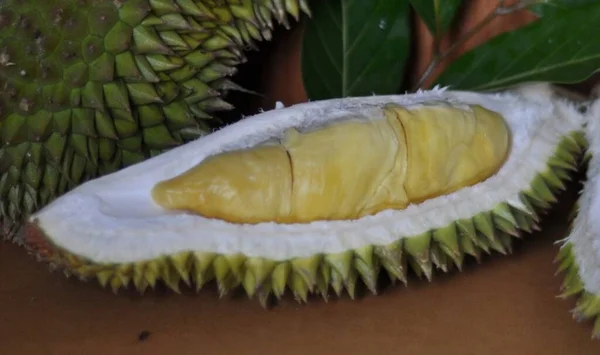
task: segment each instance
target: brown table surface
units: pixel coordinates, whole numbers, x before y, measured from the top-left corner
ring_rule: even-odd
[[[562,196],[563,203],[545,218],[544,231],[528,236],[516,244],[513,254],[508,256],[495,255],[485,258],[481,264],[469,263],[460,274],[438,275],[432,283],[411,279],[408,287],[387,287],[377,296],[366,295],[354,301],[344,297],[326,302],[316,299],[305,305],[298,305],[289,296],[271,311],[265,311],[257,302],[239,298],[218,300],[214,286],[206,288],[197,294],[185,292],[181,295],[162,291],[151,292],[140,298],[133,292],[114,294],[94,282],[84,283],[48,271],[45,265],[37,263],[13,244],[0,244],[0,355],[72,354],[76,355],[111,354],[176,354],[180,355],[235,354],[470,354],[585,355],[600,354],[600,341],[591,340],[591,322],[574,322],[570,313],[575,301],[556,298],[563,277],[555,276],[556,265],[552,264],[558,248],[553,242],[565,236],[567,225],[566,211],[571,207],[573,192]],[[137,336],[145,330],[150,335],[141,342]]]

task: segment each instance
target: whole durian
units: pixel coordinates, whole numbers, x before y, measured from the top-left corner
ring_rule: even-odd
[[[138,162],[211,131],[215,126],[213,112],[232,108],[222,97],[222,91],[237,87],[227,78],[236,72],[236,65],[245,61],[243,51],[254,46],[256,40],[269,39],[275,22],[288,26],[288,13],[298,20],[301,12],[310,13],[305,0],[39,0],[32,1],[0,0],[0,226],[4,235],[11,236],[29,214],[82,182]]]

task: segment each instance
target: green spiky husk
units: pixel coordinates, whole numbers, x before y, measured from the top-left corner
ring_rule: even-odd
[[[579,274],[579,268],[576,262],[572,244],[567,241],[561,248],[555,261],[559,264],[558,272],[564,273],[565,277],[561,287],[560,297],[565,298],[576,297],[577,299],[575,308],[572,311],[573,316],[577,321],[590,320],[594,323],[592,333],[593,338],[600,339],[600,295],[594,294],[586,290]]]
[[[0,3],[0,229],[5,236],[12,236],[28,216],[60,195],[86,181],[136,163],[210,132],[221,125],[213,113],[233,108],[222,97],[227,90],[240,89],[228,79],[245,60],[243,52],[263,39],[269,40],[275,22],[289,27],[289,14],[297,20],[302,12],[310,14],[305,0],[69,0],[35,1],[5,0]]]
[[[481,212],[469,219],[459,220],[450,225],[416,236],[401,239],[389,245],[371,245],[337,254],[318,255],[290,260],[270,260],[240,255],[224,255],[194,251],[165,256],[159,259],[119,264],[99,264],[76,255],[54,244],[34,223],[28,224],[21,236],[29,250],[41,260],[49,262],[51,268],[84,279],[97,279],[101,285],[111,287],[115,292],[131,284],[141,292],[161,282],[177,292],[182,281],[199,291],[208,281],[215,281],[221,295],[242,287],[249,297],[256,296],[264,306],[272,295],[279,299],[287,289],[291,291],[297,300],[306,302],[309,294],[318,294],[327,299],[331,289],[339,296],[345,291],[352,298],[361,281],[371,292],[376,293],[378,276],[383,269],[393,282],[399,281],[406,283],[409,270],[430,280],[435,269],[447,272],[454,268],[460,269],[466,256],[471,256],[479,260],[482,254],[496,251],[505,254],[511,252],[513,238],[537,229],[540,216],[556,202],[555,195],[565,188],[565,184],[578,168],[579,157],[585,149],[586,143],[582,132],[576,131],[565,136],[557,147],[545,170],[538,173],[528,188],[522,191],[519,197],[525,208],[502,203],[491,210]]]
[[[577,303],[572,311],[573,318],[579,321],[589,320],[593,322],[592,338],[600,339],[600,295],[587,291],[579,273],[579,267],[577,263],[573,249],[573,245],[569,240],[563,241],[555,261],[559,265],[557,272],[564,274],[564,279],[561,286],[559,297],[565,299],[575,297]],[[569,217],[572,223],[573,223],[579,211],[579,203],[576,203]],[[588,149],[584,155],[582,165],[587,166],[592,157],[592,152]]]

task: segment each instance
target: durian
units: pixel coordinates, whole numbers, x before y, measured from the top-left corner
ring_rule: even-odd
[[[556,259],[559,265],[559,272],[564,273],[565,277],[562,287],[561,297],[577,297],[577,303],[573,311],[574,318],[578,320],[591,319],[594,325],[593,336],[600,340],[600,194],[600,99],[597,99],[589,109],[589,119],[586,125],[585,136],[589,146],[586,152],[587,171],[583,189],[574,212],[571,229],[567,237],[558,243],[562,245]]]
[[[222,92],[238,87],[228,79],[245,59],[243,51],[257,46],[255,42],[270,38],[275,22],[289,27],[289,17],[299,18],[301,13],[311,14],[305,0],[123,0],[111,1],[89,0],[1,0],[0,7],[0,225],[4,235],[11,235],[31,213],[82,182],[118,170],[208,133],[220,124],[212,117],[215,112],[233,108],[222,98]]]
[[[600,158],[590,154],[600,149],[600,129],[590,119],[600,107],[588,109],[559,95],[550,84],[531,84],[496,93],[482,93],[436,89],[403,95],[356,97],[309,102],[259,113],[147,160],[80,185],[32,215],[20,237],[31,251],[57,269],[83,279],[94,279],[115,291],[131,286],[142,292],[160,282],[177,291],[183,282],[197,290],[214,280],[222,296],[239,288],[265,305],[272,297],[281,298],[287,291],[304,303],[313,293],[327,299],[331,294],[355,296],[358,286],[377,292],[379,275],[384,272],[395,282],[407,283],[409,270],[431,281],[436,270],[460,269],[465,259],[492,252],[509,253],[514,239],[537,228],[541,218],[580,167],[580,159],[587,151],[590,162],[589,181],[583,196],[573,232],[561,253],[563,268],[569,270],[566,283],[569,295],[586,290],[578,313],[589,316],[598,315],[600,260],[588,218],[595,195]],[[303,186],[294,198],[294,186]]]

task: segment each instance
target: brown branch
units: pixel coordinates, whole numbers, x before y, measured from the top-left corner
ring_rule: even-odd
[[[461,46],[465,43],[497,17],[513,13],[523,9],[533,4],[538,2],[538,0],[522,0],[513,5],[509,6],[505,6],[505,0],[498,0],[498,6],[492,11],[476,25],[464,34],[450,46],[450,48],[443,52],[435,51],[429,64],[412,90],[413,91],[420,89],[424,82],[428,80],[434,71],[442,61],[452,54]]]

